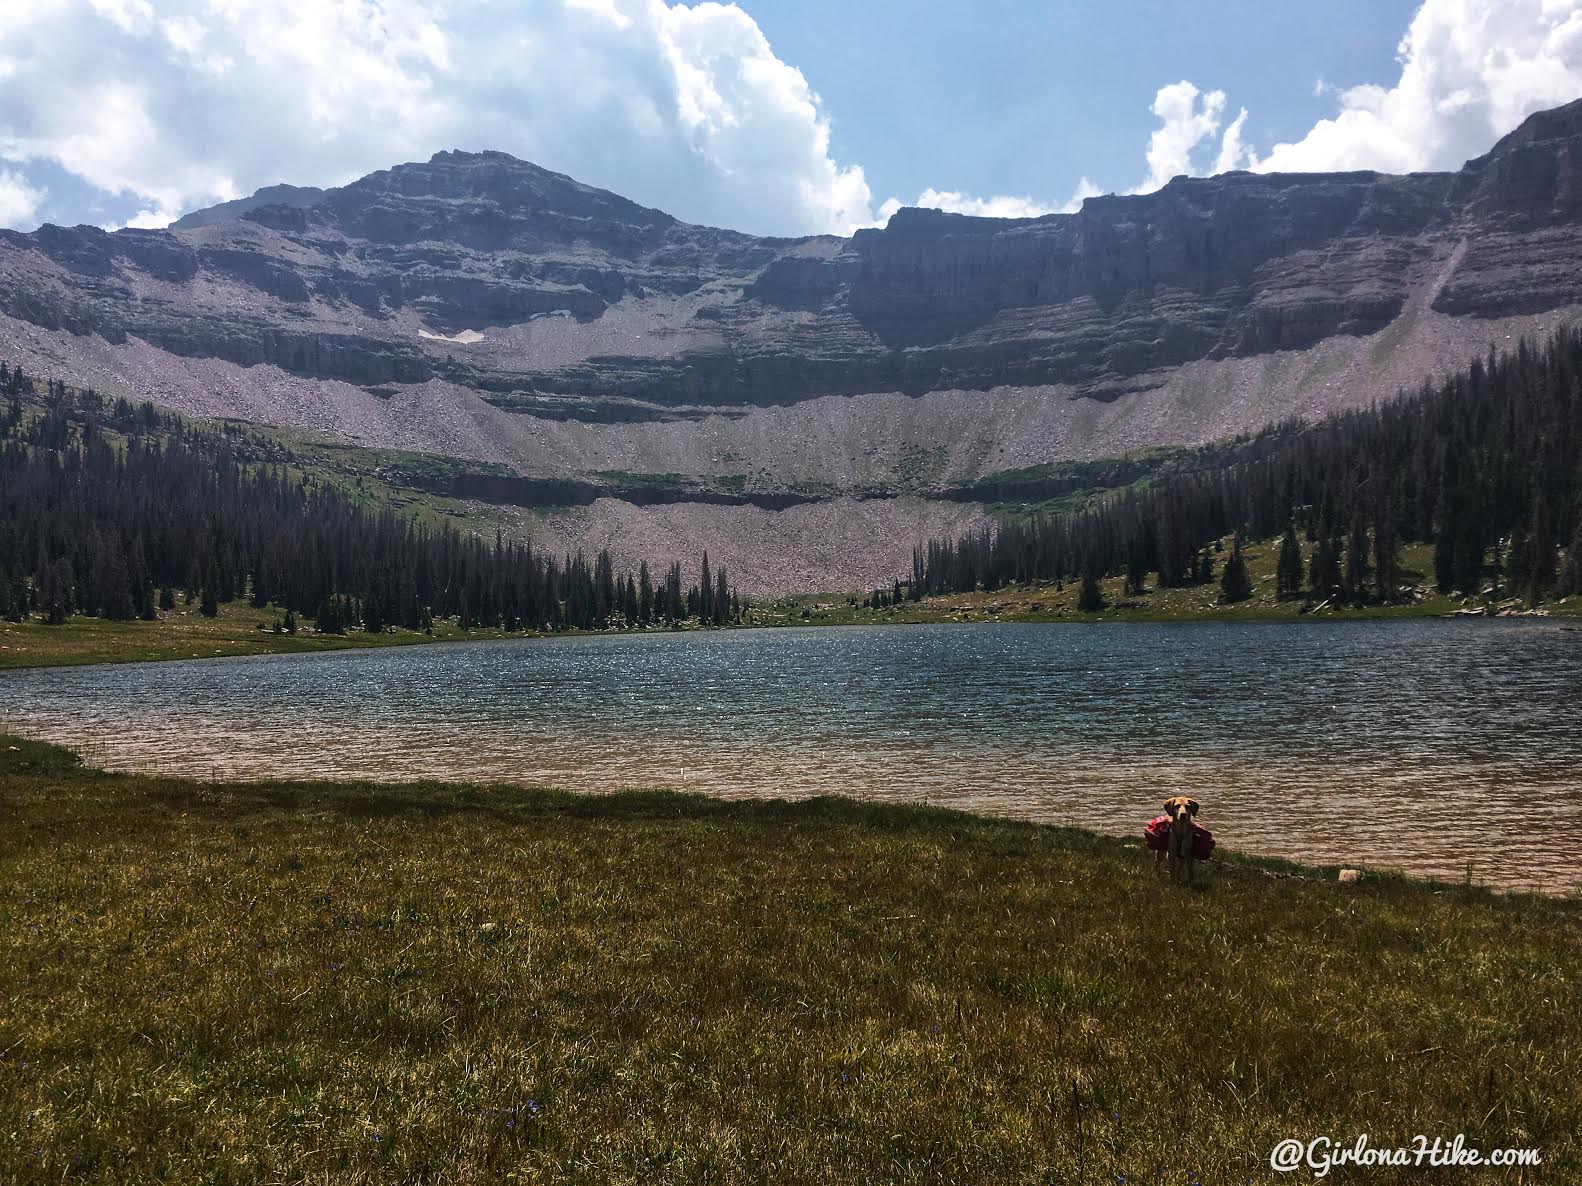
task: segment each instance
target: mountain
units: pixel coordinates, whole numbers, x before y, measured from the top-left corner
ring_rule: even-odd
[[[533,515],[498,509],[560,545],[610,546],[619,558],[714,548],[750,590],[866,585],[904,568],[914,539],[967,527],[982,515],[974,492],[1057,463],[1211,439],[1296,415],[1311,417],[1384,399],[1511,337],[1571,320],[1582,303],[1582,101],[1537,115],[1456,173],[1178,177],[1153,195],[1090,198],[1078,213],[1006,221],[910,209],[851,237],[764,238],[694,225],[500,153],[444,152],[325,191],[284,186],[188,216],[166,231],[44,227],[30,234],[0,231],[0,357],[198,414],[233,416],[327,434],[347,442],[465,458],[528,480],[492,486],[494,502],[533,503],[544,481],[577,496]]]

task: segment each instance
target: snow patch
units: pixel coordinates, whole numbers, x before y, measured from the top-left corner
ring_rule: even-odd
[[[418,331],[420,338],[459,344],[469,345],[484,340],[484,335],[480,332],[469,329],[464,330],[454,335],[446,335],[433,333],[421,328]]]

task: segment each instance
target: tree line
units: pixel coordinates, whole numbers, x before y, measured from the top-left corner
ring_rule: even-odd
[[[1214,581],[1217,555],[1226,536],[1235,541],[1221,577],[1223,600],[1239,600],[1251,594],[1239,541],[1280,538],[1277,595],[1338,604],[1389,603],[1407,596],[1397,558],[1402,543],[1433,543],[1435,585],[1443,592],[1479,596],[1496,590],[1534,603],[1582,591],[1582,329],[1566,328],[1539,344],[1527,340],[1387,404],[1314,422],[1291,421],[1261,433],[1186,453],[1150,481],[1104,496],[1077,512],[1003,520],[955,538],[934,539],[915,549],[907,598],[1036,581],[1081,581],[1083,601],[1097,597],[1100,579],[1124,574],[1127,591],[1140,590],[1151,573],[1164,588]],[[900,583],[871,595],[875,605],[899,598]],[[1299,536],[1310,544],[1306,564]]]
[[[635,574],[617,570],[607,549],[594,557],[550,555],[496,533],[492,541],[445,526],[429,527],[387,508],[369,507],[335,485],[304,472],[289,448],[234,425],[202,426],[154,408],[49,381],[40,386],[19,367],[0,365],[0,616],[16,621],[35,614],[57,625],[75,613],[112,619],[151,619],[183,602],[210,616],[237,599],[283,610],[288,623],[310,616],[322,631],[430,630],[436,618],[453,618],[462,626],[536,630],[681,624],[723,625],[740,619],[748,606],[722,567],[712,572],[705,552],[696,585],[685,582],[679,561],[658,574],[644,561]]]

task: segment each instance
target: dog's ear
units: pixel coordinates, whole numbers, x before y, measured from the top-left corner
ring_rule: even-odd
[[[1200,804],[1194,799],[1187,799],[1187,811],[1190,816],[1195,817],[1198,813]]]
[[[1179,806],[1175,797],[1173,797],[1165,800],[1163,805],[1166,815],[1173,820],[1177,813]]]

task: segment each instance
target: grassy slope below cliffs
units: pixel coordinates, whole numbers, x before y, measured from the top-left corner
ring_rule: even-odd
[[[1375,1145],[1463,1133],[1473,1147],[1538,1146],[1545,1165],[1466,1179],[1565,1182],[1582,1177],[1582,1102],[1574,1083],[1582,1042],[1582,920],[1578,904],[1377,878],[1352,886],[1280,876],[1230,858],[1195,890],[1160,881],[1143,853],[1088,834],[941,812],[840,801],[731,803],[654,792],[602,797],[446,785],[214,785],[92,773],[52,747],[0,737],[0,1118],[0,1180],[99,1182],[1001,1182],[1269,1182],[1269,1150],[1281,1138],[1370,1134]],[[1435,1172],[1406,1166],[1354,1180],[1424,1182]]]
[[[1087,614],[1078,609],[1079,581],[1067,581],[1061,589],[1050,582],[927,597],[921,601],[874,609],[855,604],[849,596],[807,595],[767,603],[754,611],[753,622],[759,625],[904,623],[967,621],[1038,621],[1339,620],[1362,618],[1433,618],[1480,606],[1513,613],[1523,611],[1522,602],[1509,598],[1488,602],[1441,594],[1432,584],[1433,547],[1419,544],[1404,547],[1399,554],[1403,580],[1413,587],[1413,599],[1385,605],[1315,607],[1301,599],[1277,600],[1275,575],[1280,539],[1249,542],[1243,549],[1255,594],[1245,602],[1221,604],[1219,581],[1179,588],[1161,588],[1151,580],[1142,593],[1127,594],[1121,575],[1102,581],[1105,609]],[[1575,596],[1540,605],[1540,613],[1559,618],[1582,617],[1582,597]],[[1216,574],[1229,554],[1228,550],[1216,557]],[[1304,544],[1304,565],[1310,561],[1310,545]]]
[[[257,609],[242,601],[225,604],[217,618],[203,617],[195,605],[162,612],[158,621],[115,621],[91,617],[73,617],[63,626],[50,626],[35,615],[20,623],[0,620],[0,669],[120,662],[136,662],[379,647],[433,642],[509,637],[500,630],[461,630],[452,618],[435,621],[432,635],[396,628],[373,634],[353,629],[342,635],[314,633],[307,618],[295,634],[274,631],[283,620],[282,612],[273,608]]]
[[[1218,603],[1218,583],[1177,589],[1148,588],[1143,594],[1126,596],[1120,576],[1104,581],[1107,608],[1097,614],[1084,614],[1077,609],[1078,583],[1030,585],[934,597],[876,610],[852,604],[846,595],[808,594],[753,606],[743,622],[746,626],[831,625],[974,621],[1030,621],[1321,620],[1372,617],[1439,617],[1474,604],[1421,587],[1419,600],[1401,604],[1304,612],[1303,601],[1276,601],[1273,592],[1278,541],[1263,541],[1244,549],[1256,591],[1249,601],[1229,606]],[[192,605],[162,612],[159,622],[118,622],[75,616],[64,626],[47,626],[36,615],[21,624],[0,620],[0,669],[298,652],[523,637],[495,629],[461,629],[454,619],[437,619],[431,635],[394,628],[375,635],[354,629],[343,635],[317,634],[305,617],[296,635],[273,632],[282,615],[274,608],[257,609],[242,601],[225,603],[218,618],[203,618]],[[1432,565],[1431,547],[1414,545],[1401,554],[1407,580],[1421,580],[1423,567]],[[1544,613],[1556,617],[1582,617],[1582,598],[1574,597],[1543,606]]]

